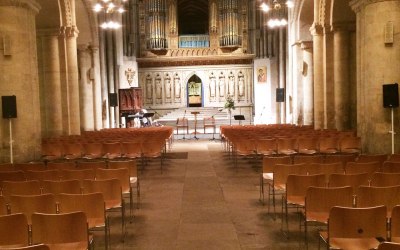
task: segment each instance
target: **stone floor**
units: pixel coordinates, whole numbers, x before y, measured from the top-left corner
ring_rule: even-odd
[[[120,218],[112,216],[111,221],[111,249],[283,249],[307,249],[304,243],[304,232],[299,230],[298,215],[294,212],[290,213],[289,222],[290,233],[286,237],[281,230],[280,213],[276,221],[267,211],[267,205],[263,206],[259,201],[259,180],[260,164],[249,159],[242,159],[236,168],[224,151],[221,142],[204,140],[175,140],[173,145],[172,152],[188,152],[187,159],[176,159],[184,158],[185,154],[180,154],[174,159],[167,159],[162,172],[158,161],[151,162],[140,172],[141,184],[141,197],[140,208],[134,211],[135,216],[132,222],[127,224],[127,233],[125,242],[121,242]],[[308,235],[309,240],[308,249],[318,249],[318,241],[317,232],[314,228]],[[104,249],[102,233],[95,233],[95,249]],[[277,211],[281,210],[280,199],[278,199]]]

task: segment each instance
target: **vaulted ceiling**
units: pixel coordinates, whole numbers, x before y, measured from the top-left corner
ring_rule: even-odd
[[[178,0],[178,11],[179,33],[182,34],[203,34],[208,33],[208,18],[209,14],[208,4],[209,0]]]

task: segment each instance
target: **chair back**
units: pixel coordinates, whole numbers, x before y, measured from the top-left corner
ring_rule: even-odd
[[[357,188],[356,199],[356,207],[369,207],[385,205],[388,211],[388,217],[389,219],[393,207],[400,204],[400,186],[379,187],[361,186]]]
[[[338,187],[351,186],[353,189],[353,193],[355,194],[358,187],[362,185],[368,185],[369,183],[369,174],[367,173],[363,173],[359,174],[331,174],[329,178],[328,186],[331,187]]]
[[[370,186],[380,187],[393,186],[400,185],[400,173],[389,173],[377,172],[372,175],[370,183]]]
[[[2,215],[0,217],[0,248],[4,248],[18,246],[28,246],[29,242],[28,223],[27,218],[24,214],[20,213],[14,213],[16,214]]]
[[[81,211],[82,212],[77,212],[57,214],[34,213],[32,216],[32,242],[40,242],[46,244],[54,244],[55,249],[63,249],[61,245],[68,243],[74,243],[74,249],[88,249],[88,232],[87,219],[85,213]]]
[[[50,193],[56,195],[58,195],[62,193],[71,194],[80,194],[82,193],[81,188],[81,184],[79,180],[61,180],[59,181],[43,181],[42,184],[42,192],[43,194]]]
[[[290,156],[280,156],[278,157],[264,157],[263,160],[263,173],[272,173],[276,164],[283,164],[290,165],[292,162],[292,160]]]
[[[400,250],[400,243],[390,242],[383,242],[381,243],[380,243],[377,249],[380,250]]]
[[[390,220],[390,231],[391,241],[395,242],[400,243],[400,205],[395,205],[397,206],[393,207]]]
[[[8,197],[11,195],[40,195],[41,193],[41,189],[40,182],[36,180],[31,180],[29,181],[4,181],[3,183],[3,187],[2,192],[3,196]]]
[[[381,206],[364,208],[356,208],[335,206],[330,210],[328,226],[328,235],[329,241],[335,238],[380,238],[387,239],[386,223],[387,225],[386,210],[387,210],[385,206]]]
[[[41,195],[14,195],[10,196],[10,209],[11,213],[21,213],[25,214],[28,220],[28,224],[31,224],[31,218],[32,214],[37,212],[44,213],[54,214],[57,212],[56,205],[56,200],[54,194],[43,194]]]

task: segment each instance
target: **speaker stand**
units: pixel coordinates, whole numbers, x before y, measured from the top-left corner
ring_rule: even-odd
[[[394,137],[395,133],[394,128],[394,109],[392,106],[391,111],[391,131],[388,132],[391,134],[391,140],[392,152],[390,153],[394,154]]]
[[[13,164],[13,144],[12,129],[12,119],[9,118],[8,121],[9,119],[9,128],[10,138],[9,142],[10,146],[10,163]]]

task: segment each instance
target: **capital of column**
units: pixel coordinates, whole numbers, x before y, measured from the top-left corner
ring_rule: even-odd
[[[305,50],[309,50],[313,48],[313,41],[300,41],[301,45],[301,49]]]
[[[367,6],[367,5],[376,3],[380,2],[391,1],[389,0],[351,0],[349,4],[352,9],[355,13],[357,13],[359,12]]]
[[[69,37],[77,37],[79,33],[79,31],[76,26],[62,26],[60,29],[60,36]]]
[[[355,22],[337,22],[332,24],[331,30],[334,32],[342,32],[354,31],[356,26]]]
[[[60,34],[60,30],[55,28],[50,28],[48,29],[38,29],[37,32],[36,31],[38,37],[50,37],[57,36],[57,38]]]
[[[319,36],[323,35],[323,33],[324,29],[322,25],[314,23],[313,24],[310,28],[310,31],[313,36]]]
[[[41,6],[34,0],[3,0],[1,1],[0,2],[0,6],[11,6],[25,8],[32,11],[36,14],[38,14],[41,8]]]

